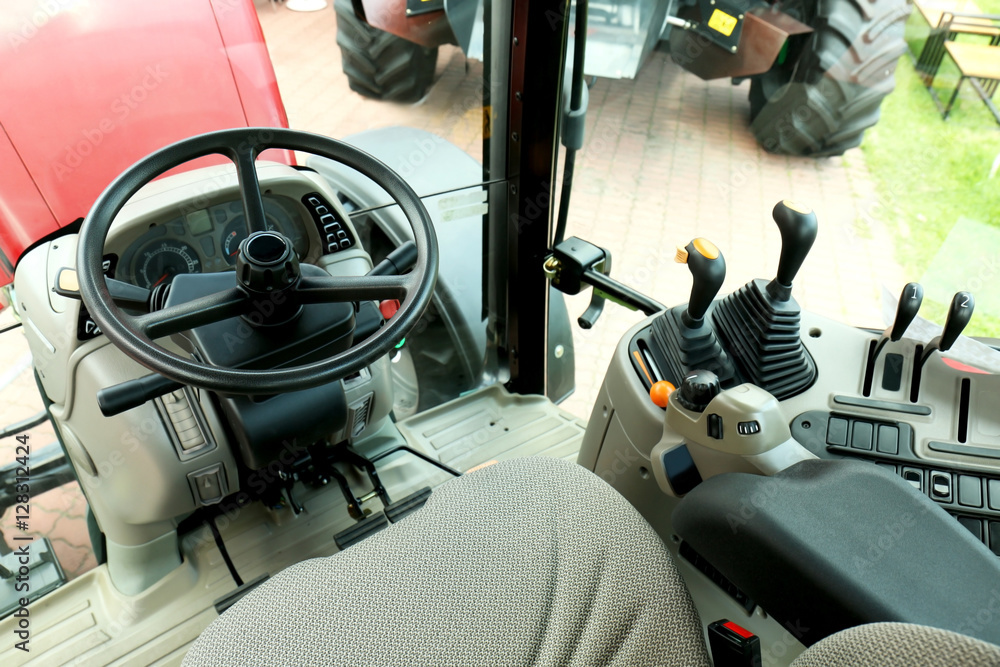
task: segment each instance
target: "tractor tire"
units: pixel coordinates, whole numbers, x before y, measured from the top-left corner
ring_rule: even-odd
[[[351,0],[335,0],[334,7],[337,18],[337,43],[342,53],[342,68],[352,90],[366,97],[379,100],[401,102],[416,102],[423,98],[433,84],[438,52],[438,48],[427,48],[368,25],[356,16]]]
[[[906,48],[903,38],[904,25],[913,7],[905,0],[817,0],[815,4],[794,2],[788,4],[815,31],[797,42],[790,40],[787,61],[752,81],[750,92],[751,130],[765,150],[774,153],[801,156],[836,156],[860,144],[865,130],[875,125],[879,119],[881,102],[895,87],[894,73],[897,63]]]

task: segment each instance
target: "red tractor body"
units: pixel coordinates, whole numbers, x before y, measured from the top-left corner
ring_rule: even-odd
[[[184,0],[168,3],[137,3],[126,0],[79,2],[72,0],[15,0],[4,9],[4,38],[0,43],[0,140],[0,286],[11,282],[16,261],[35,242],[85,216],[95,199],[111,180],[140,157],[182,138],[209,131],[240,126],[289,126],[253,3],[248,0]],[[205,166],[214,157],[184,167]],[[290,163],[291,153],[273,157]]]

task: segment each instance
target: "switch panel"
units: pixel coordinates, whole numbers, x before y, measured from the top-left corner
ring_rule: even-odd
[[[976,508],[981,508],[983,505],[982,482],[978,477],[970,475],[960,475],[958,479],[958,501],[960,505]]]
[[[931,497],[935,500],[945,503],[951,502],[952,498],[952,477],[950,473],[938,471],[931,471],[929,486]]]
[[[303,196],[302,201],[310,212],[324,242],[324,254],[329,254],[352,247],[354,242],[343,223],[335,217],[335,209],[324,199],[322,195],[317,192]]]
[[[227,488],[225,472],[223,465],[219,463],[188,474],[188,480],[194,494],[195,501],[201,505],[210,505],[219,503],[227,493]]]

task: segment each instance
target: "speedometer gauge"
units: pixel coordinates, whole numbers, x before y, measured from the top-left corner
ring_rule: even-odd
[[[172,280],[175,275],[186,273],[201,273],[201,264],[198,255],[194,248],[188,244],[177,240],[157,240],[146,246],[137,256],[134,263],[134,274],[139,285],[149,289]]]

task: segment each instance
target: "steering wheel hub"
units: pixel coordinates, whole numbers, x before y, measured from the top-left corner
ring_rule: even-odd
[[[299,280],[300,274],[298,258],[289,241],[279,233],[269,231],[265,232],[255,232],[247,237],[241,244],[236,262],[236,272],[238,284],[250,294],[255,296],[286,292],[294,288]]]

